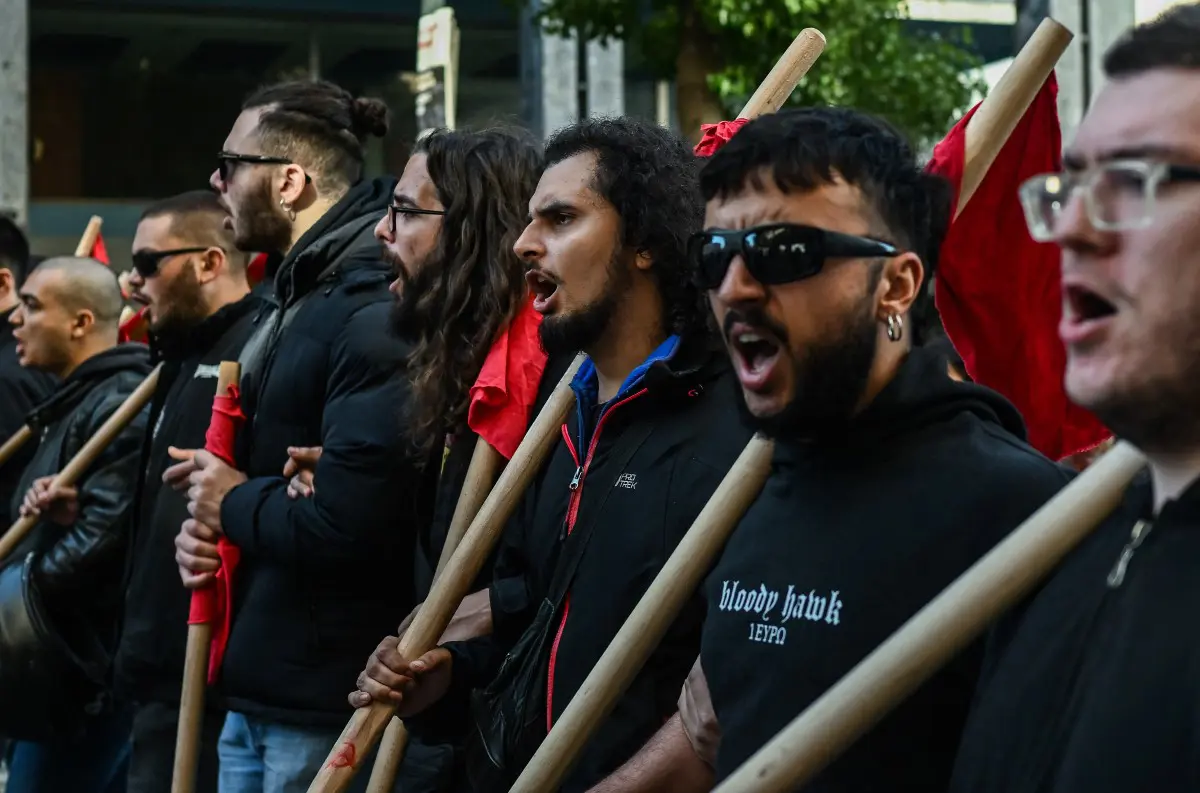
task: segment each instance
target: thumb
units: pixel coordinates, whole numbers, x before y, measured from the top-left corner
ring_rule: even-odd
[[[436,648],[426,653],[416,660],[410,665],[410,669],[414,672],[423,673],[434,671],[441,665],[447,654],[441,651],[441,648]]]
[[[322,454],[323,447],[302,447],[296,449],[294,455],[298,462],[310,464],[315,464]]]

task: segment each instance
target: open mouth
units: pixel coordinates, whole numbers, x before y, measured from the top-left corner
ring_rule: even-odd
[[[1103,319],[1116,314],[1117,310],[1113,304],[1098,294],[1084,287],[1076,285],[1069,285],[1064,288],[1064,293],[1071,317],[1075,322],[1086,322]]]
[[[740,380],[745,387],[755,390],[762,388],[769,378],[779,357],[782,346],[775,336],[766,331],[739,323],[732,327],[728,335],[728,341]]]
[[[558,290],[558,283],[546,274],[535,270],[529,270],[526,274],[527,285],[534,296],[534,309],[543,314],[549,306],[549,303]]]

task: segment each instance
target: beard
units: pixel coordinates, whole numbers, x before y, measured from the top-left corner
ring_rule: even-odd
[[[421,298],[434,292],[442,272],[428,261],[416,264],[415,268],[416,274],[410,276],[404,262],[392,251],[385,247],[381,250],[383,258],[390,264],[403,286],[399,296],[393,301],[388,320],[389,331],[400,340],[415,344],[425,334],[435,329],[440,323],[420,306]]]
[[[195,272],[191,267],[185,266],[176,278],[165,287],[157,303],[158,311],[151,310],[149,330],[157,336],[178,336],[192,329],[205,319],[207,313],[201,292],[201,286]]]
[[[291,222],[284,216],[273,199],[270,180],[264,177],[257,185],[249,190],[236,215],[237,220],[234,224],[234,245],[241,251],[279,253],[290,248],[292,229]]]
[[[836,435],[845,431],[865,390],[878,345],[877,330],[872,300],[866,298],[834,334],[825,334],[816,342],[805,345],[802,356],[792,355],[794,394],[784,409],[770,416],[757,416],[751,413],[743,400],[738,400],[739,411],[748,425],[770,438],[812,441]],[[768,329],[789,347],[786,330],[756,308],[749,310],[730,309],[725,320],[726,334],[732,322],[741,321]]]
[[[539,328],[539,337],[543,350],[548,355],[569,354],[587,350],[597,344],[610,327],[620,299],[630,287],[632,276],[618,248],[608,263],[605,287],[600,297],[574,312],[545,317]]]
[[[1200,417],[1195,408],[1200,395],[1200,345],[1194,341],[1178,348],[1176,374],[1143,378],[1137,382],[1081,405],[1089,410],[1118,437],[1126,440],[1144,452],[1170,454],[1193,452],[1200,444]]]

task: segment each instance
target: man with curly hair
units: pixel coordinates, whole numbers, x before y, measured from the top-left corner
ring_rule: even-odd
[[[540,336],[548,354],[586,352],[587,358],[572,384],[577,404],[562,427],[562,442],[553,450],[504,533],[488,594],[492,623],[489,635],[444,644],[408,666],[398,655],[394,636],[381,643],[350,698],[354,706],[368,706],[373,698],[394,704],[417,725],[459,724],[472,698],[468,744],[453,789],[506,790],[574,695],[751,435],[738,421],[733,378],[687,264],[686,241],[700,226],[703,210],[696,179],[697,161],[684,141],[661,128],[628,119],[599,119],[562,129],[547,142],[546,169],[529,204],[530,221],[514,247],[525,262],[535,309],[544,316]],[[693,599],[583,753],[564,790],[580,790],[618,766],[662,724],[698,650],[701,603]]]

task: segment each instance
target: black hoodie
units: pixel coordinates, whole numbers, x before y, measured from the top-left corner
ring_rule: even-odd
[[[950,380],[941,357],[919,349],[910,354],[894,379],[846,430],[819,443],[777,442],[771,475],[763,491],[736,528],[706,586],[708,607],[701,660],[722,734],[716,768],[718,781],[725,778],[960,574],[1064,485],[1069,475],[1025,444],[1020,417],[1011,405],[986,388]],[[978,642],[932,679],[808,785],[804,791],[909,791],[925,793],[944,790],[982,658]]]
[[[221,679],[230,709],[274,722],[339,726],[352,714],[345,695],[381,636],[389,634],[414,605],[413,560],[417,531],[430,518],[438,466],[416,467],[409,448],[402,442],[401,420],[408,394],[404,371],[407,348],[387,332],[391,274],[372,231],[390,201],[395,179],[381,179],[358,184],[295,244],[275,273],[275,306],[264,315],[241,355],[243,408],[249,418],[239,436],[237,463],[250,480],[231,491],[222,503],[222,528],[243,554],[234,582],[234,619]],[[282,474],[289,446],[323,446],[316,472],[316,495],[309,499],[290,500]]]
[[[14,310],[0,311],[0,445],[23,426],[26,415],[38,404],[50,396],[56,385],[56,379],[48,374],[21,366],[16,353],[16,342],[12,335],[12,326],[8,320]],[[0,504],[6,510],[16,492],[23,470],[33,458],[37,445],[36,439],[30,439],[5,463],[0,463]]]
[[[993,630],[983,682],[966,729],[951,791],[968,793],[1169,793],[1200,790],[1200,749],[1195,736],[1200,719],[1200,687],[1198,683],[1200,587],[1196,561],[1200,558],[1200,481],[1154,514],[1150,477],[1143,473],[1129,489],[1121,505],[1066,560],[1026,607],[1000,622]]]
[[[148,420],[151,429],[142,448],[137,503],[126,576],[124,620],[115,667],[116,690],[123,696],[141,703],[154,701],[178,706],[187,632],[186,626],[191,595],[181,584],[175,562],[175,538],[188,515],[186,496],[163,484],[162,474],[174,461],[168,456],[168,447],[202,448],[209,424],[220,362],[237,358],[253,328],[252,321],[260,301],[250,296],[223,307],[194,327],[174,337],[155,339],[154,353],[164,364]]]

